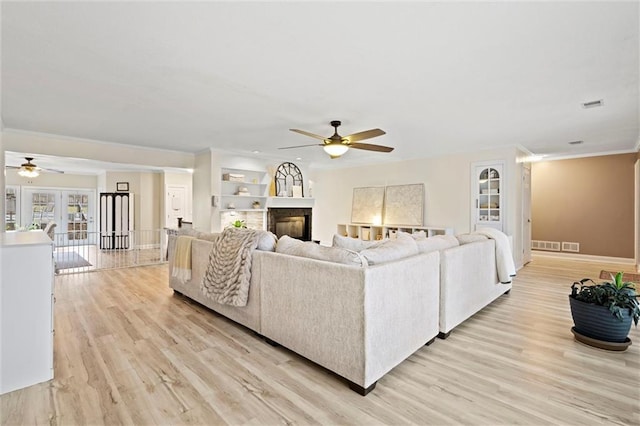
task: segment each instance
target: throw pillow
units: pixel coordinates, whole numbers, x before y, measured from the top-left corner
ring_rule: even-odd
[[[347,265],[358,266],[367,266],[367,260],[355,251],[337,247],[329,247],[320,245],[313,242],[304,242],[285,235],[278,240],[276,247],[276,252],[295,256],[304,257]]]
[[[362,250],[360,253],[367,261],[369,265],[378,264],[392,261],[415,255],[419,253],[417,244],[413,237],[409,234],[400,232],[395,239],[384,240],[369,248]]]
[[[257,250],[266,251],[271,251],[271,252],[275,251],[276,246],[277,242],[277,236],[271,232],[263,231],[260,236],[257,247]]]
[[[347,237],[338,234],[334,234],[332,242],[332,246],[346,249],[354,251],[359,252],[364,249],[368,248],[381,241],[372,241],[362,240],[358,238]]]

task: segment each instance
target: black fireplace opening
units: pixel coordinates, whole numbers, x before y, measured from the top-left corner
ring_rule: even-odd
[[[267,226],[268,230],[273,233],[279,238],[285,235],[304,241],[311,241],[311,230],[312,208],[270,208],[268,211]]]

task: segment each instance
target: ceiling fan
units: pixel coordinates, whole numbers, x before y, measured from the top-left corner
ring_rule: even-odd
[[[40,171],[63,174],[65,172],[58,170],[54,169],[42,168],[33,163],[32,164],[33,157],[25,157],[26,163],[21,164],[21,166],[6,166],[6,168],[13,169],[18,169],[18,174],[24,177],[33,178],[39,176]]]
[[[337,128],[341,125],[341,121],[330,121],[330,125],[334,128],[334,134],[328,138],[298,129],[290,129],[291,131],[322,140],[324,144],[312,144],[279,148],[280,149],[288,149],[312,146],[322,146],[325,151],[333,159],[340,157],[350,148],[381,152],[389,153],[395,148],[380,145],[361,143],[359,141],[372,138],[386,134],[386,132],[380,129],[373,129],[356,133],[346,136],[340,136],[337,132]]]

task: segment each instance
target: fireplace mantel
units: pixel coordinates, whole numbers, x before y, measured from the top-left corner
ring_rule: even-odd
[[[295,197],[268,197],[266,204],[266,208],[312,208],[316,199],[305,197],[306,198]]]

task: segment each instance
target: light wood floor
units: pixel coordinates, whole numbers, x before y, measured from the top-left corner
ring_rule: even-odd
[[[0,396],[2,410],[0,420],[3,425],[60,424],[138,424],[342,424],[462,424],[485,425],[508,424],[629,424],[640,425],[640,330],[632,328],[633,345],[625,352],[608,352],[575,342],[570,331],[572,324],[567,296],[571,282],[584,277],[597,278],[601,269],[618,270],[618,266],[537,258],[519,273],[512,291],[455,329],[447,340],[438,340],[413,355],[380,380],[376,389],[365,398],[353,393],[341,379],[285,349],[271,347],[252,332],[176,295],[167,287],[167,265],[162,265],[61,276],[56,277],[55,380]]]

